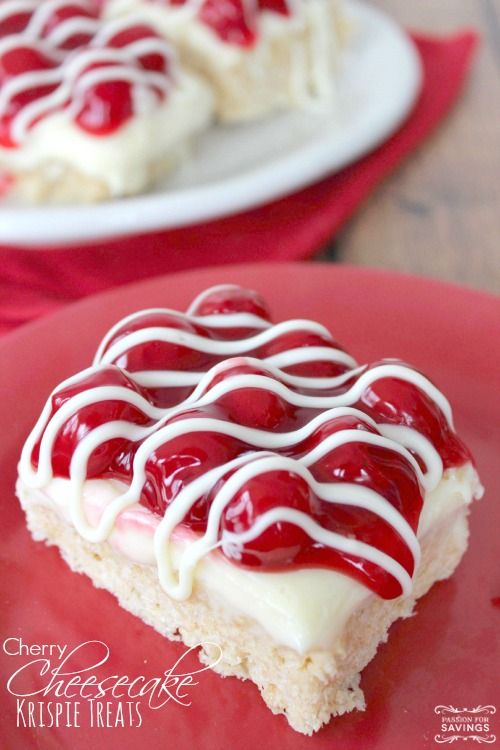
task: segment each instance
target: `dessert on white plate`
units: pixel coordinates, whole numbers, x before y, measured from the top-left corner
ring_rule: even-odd
[[[212,95],[205,83],[179,65],[172,47],[150,26],[127,19],[106,22],[101,19],[99,3],[94,0],[4,0],[0,5],[0,172],[3,193],[35,201],[92,201],[132,194],[145,190],[180,160],[193,134],[207,127],[212,117]]]
[[[216,671],[254,681],[272,712],[285,714],[293,729],[311,735],[332,717],[365,705],[358,678],[395,619],[411,615],[415,601],[437,581],[451,576],[467,547],[469,505],[483,493],[471,455],[454,430],[451,407],[443,394],[422,374],[399,360],[383,360],[360,367],[322,324],[300,319],[272,324],[266,303],[254,292],[225,284],[202,293],[185,314],[166,309],[145,310],[123,319],[103,339],[92,366],[60,384],[50,396],[21,454],[17,491],[33,537],[57,546],[70,566],[116,595],[121,605],[171,639],[180,639],[189,646],[205,642],[199,657],[211,664],[215,642],[223,652]]]
[[[306,108],[327,109],[335,100],[335,80],[346,30],[346,21],[340,0],[104,0],[104,13],[110,16],[127,16],[145,19],[174,41],[185,64],[206,78],[214,90],[218,117],[225,122],[245,121],[263,117],[275,111]]]

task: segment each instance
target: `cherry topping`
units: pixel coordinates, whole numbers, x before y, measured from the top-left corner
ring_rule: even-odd
[[[48,71],[57,67],[57,62],[33,47],[25,46],[5,51],[0,57],[0,86],[17,76],[25,73],[39,71]],[[45,85],[39,85],[21,91],[11,98],[6,108],[0,115],[0,145],[9,148],[16,146],[16,142],[11,131],[11,124],[15,116],[25,107],[43,96],[49,96],[57,87],[57,83]]]
[[[43,29],[42,36],[49,36],[51,32],[55,30],[59,25],[65,21],[77,18],[83,18],[96,19],[98,16],[97,9],[92,9],[91,7],[85,8],[79,5],[74,5],[69,2],[68,3],[57,8],[52,12]]]
[[[5,83],[12,78],[21,74],[54,69],[58,64],[57,60],[49,57],[35,47],[25,45],[13,49],[9,49],[0,56],[0,85]]]
[[[108,45],[113,48],[121,48],[142,40],[149,39],[159,39],[158,35],[149,26],[136,24],[136,25],[120,31],[109,39]],[[139,63],[143,69],[167,75],[169,72],[169,62],[165,54],[158,52],[152,52],[143,55],[137,58]]]
[[[14,34],[18,34],[25,30],[30,20],[31,16],[30,12],[18,12],[6,17],[0,21],[0,38]]]
[[[449,426],[446,418],[435,402],[430,399],[423,391],[408,382],[392,378],[384,378],[377,381],[365,390],[359,402],[356,406],[370,415],[377,421],[411,427],[425,436],[434,446],[442,458],[445,469],[460,464],[472,459],[470,453],[463,443]],[[381,362],[371,365],[368,369],[375,367]]]
[[[287,0],[258,0],[258,6],[261,11],[270,11],[282,15],[287,16],[291,15],[291,11],[289,6]]]
[[[37,100],[46,98],[62,86],[66,75],[65,65],[70,57],[73,61],[95,38],[93,27],[98,22],[101,0],[87,3],[85,7],[70,1],[54,7],[35,40],[19,38],[18,46],[7,49],[0,57],[0,87],[12,78],[24,74],[55,70],[55,74],[44,77],[34,85],[27,77],[26,86],[11,97],[0,115],[0,145],[10,148],[19,145],[13,133],[13,119],[26,107]],[[106,80],[100,79],[90,86],[88,80],[82,92],[82,76],[93,70],[102,70],[111,65],[104,55],[84,69],[76,79],[76,87],[81,86],[77,94],[71,90],[67,98],[53,103],[49,100],[40,112],[27,123],[28,128],[34,127],[39,120],[55,111],[70,108],[77,124],[85,131],[96,136],[109,135],[125,124],[135,113],[134,85],[126,75],[115,79],[112,72]],[[120,65],[144,72],[145,86],[159,102],[164,98],[165,92],[148,73],[170,76],[168,54],[156,49],[136,57],[132,53],[124,57]],[[155,31],[144,24],[137,24],[115,34],[106,47],[119,49],[144,39],[160,39]],[[14,13],[0,21],[0,38],[24,32],[37,9],[29,13]],[[71,32],[71,21],[83,21],[81,30],[77,28]],[[69,36],[63,33],[68,22],[69,26]],[[57,33],[61,27],[63,34]]]
[[[246,12],[245,0],[204,0],[199,11],[199,19],[212,29],[222,41],[244,47],[250,47],[256,42],[255,18],[251,18]]]
[[[152,511],[163,515],[168,504],[172,502],[186,485],[208,471],[234,459],[248,448],[239,441],[222,434],[209,432],[195,432],[166,441],[152,453],[146,465],[147,482],[144,488],[141,502]],[[210,507],[209,494],[201,497],[184,519],[184,524],[196,531],[205,532]]]
[[[202,299],[194,307],[191,312],[193,316],[205,316],[219,314],[250,313],[267,321],[271,321],[270,311],[266,302],[257,292],[236,287],[232,288],[226,286],[221,288],[211,290],[209,294],[203,295]]]
[[[255,352],[255,357],[266,358],[290,350],[311,347],[323,347],[329,349],[342,349],[339,345],[329,337],[303,330],[297,330],[282,334],[262,346]],[[345,372],[348,368],[344,363],[317,360],[312,362],[306,362],[282,368],[285,372],[293,375],[309,377],[333,377]]]
[[[236,376],[254,375],[270,378],[269,371],[263,367],[259,368],[250,363],[244,358],[234,358],[232,366],[222,367],[214,376],[206,386],[205,393],[209,392],[221,383],[227,381],[231,386],[227,393],[217,397],[217,407],[223,410],[225,420],[250,428],[287,432],[296,429],[304,417],[304,410],[294,406],[281,396],[261,387],[251,387],[247,386],[235,387],[232,382]],[[276,382],[276,378],[271,378],[271,382]]]
[[[131,372],[150,370],[203,371],[208,369],[220,359],[216,356],[208,353],[201,353],[181,343],[163,342],[157,339],[143,344],[138,344],[128,349],[113,361],[118,366]],[[115,343],[132,333],[147,328],[167,329],[204,337],[210,338],[211,334],[208,330],[191,322],[186,318],[168,313],[146,313],[127,323],[117,331],[106,347],[105,352]]]
[[[233,340],[235,329],[208,326],[171,312],[146,312],[119,326],[105,351],[131,333],[150,328],[179,332],[180,342],[161,342],[155,335],[115,356],[116,363],[84,376],[73,385],[59,390],[52,399],[52,414],[62,407],[72,396],[101,385],[117,385],[136,392],[151,403],[180,404],[195,387],[141,388],[133,382],[134,371],[172,370],[201,373],[226,360],[208,373],[196,399],[162,418],[163,441],[149,452],[141,503],[160,516],[185,488],[203,475],[236,459],[244,462],[257,460],[254,454],[273,454],[294,459],[298,470],[272,470],[246,481],[229,501],[221,515],[220,534],[246,532],[266,512],[280,506],[299,511],[327,532],[362,541],[395,559],[411,576],[415,564],[410,548],[393,526],[369,509],[342,502],[342,485],[354,485],[375,492],[397,511],[416,533],[423,502],[422,491],[413,462],[399,450],[370,443],[366,436],[380,434],[376,426],[359,414],[340,416],[334,408],[327,412],[289,403],[285,380],[273,375],[268,367],[244,356],[227,359],[189,347],[191,334],[207,341]],[[292,568],[324,567],[348,574],[387,599],[401,594],[400,583],[383,568],[310,537],[304,530],[286,521],[278,521],[245,545],[224,544],[224,554],[237,564],[262,570],[288,570]],[[423,390],[401,379],[385,377],[365,388],[354,407],[370,416],[374,423],[400,425],[417,430],[435,446],[446,469],[472,460],[469,453],[449,425],[440,408]],[[114,399],[92,403],[68,418],[56,438],[52,460],[55,475],[68,476],[71,458],[77,445],[94,427],[121,419],[134,425],[149,426],[153,424],[142,409]],[[141,441],[124,437],[106,441],[91,454],[88,477],[113,477],[131,482],[133,461]],[[258,296],[244,290],[223,288],[202,296],[192,312],[197,316],[251,312],[267,319],[267,306]],[[227,469],[213,486],[207,486],[187,512],[181,524],[199,535],[205,532],[214,498],[239,468]],[[250,355],[263,357],[301,347],[322,346],[339,348],[329,337],[300,330],[279,336]],[[344,365],[310,362],[302,375],[315,377],[349,369]],[[367,366],[329,392],[337,397],[349,391],[359,378],[382,362]],[[291,433],[310,424],[314,418],[317,424],[301,442],[286,437],[276,443],[268,435]],[[226,423],[241,427],[237,438],[217,431]],[[337,486],[338,502],[328,498],[322,486]],[[325,390],[309,388],[308,395],[326,396]],[[300,466],[306,467],[313,481],[301,477]],[[185,429],[176,437],[168,437],[185,421]],[[201,432],[188,421],[203,419]],[[259,382],[240,379],[248,375],[265,379]],[[38,463],[39,444],[33,452],[33,463]],[[260,441],[248,428],[262,432]]]
[[[259,475],[248,481],[229,503],[224,512],[221,525],[222,530],[238,533],[244,532],[251,528],[257,519],[265,513],[284,504],[289,508],[300,511],[309,517],[313,514],[318,502],[308,485],[300,476],[282,471],[275,471]],[[232,559],[246,566],[279,569],[292,563],[301,549],[310,547],[310,539],[306,532],[296,525],[281,521],[270,526],[254,540],[247,542],[242,550],[225,553]]]
[[[153,421],[136,407],[124,401],[118,400],[108,400],[95,402],[80,409],[67,419],[57,435],[52,452],[52,468],[56,476],[69,476],[70,464],[75,449],[85,436],[98,426],[117,420],[122,420],[139,425],[149,425]],[[57,391],[52,397],[52,415],[74,396],[90,389],[106,386],[118,386],[142,395],[141,391],[125,374],[115,367],[106,367],[84,377],[76,383]],[[130,451],[130,443],[125,439],[115,439],[104,443],[91,454],[87,470],[88,478],[111,476],[117,474],[113,469],[113,461],[120,461],[120,453]],[[40,446],[40,440],[33,449],[32,462],[38,465]],[[120,465],[124,466],[123,459]]]
[[[97,8],[93,8],[89,7],[85,9],[80,6],[69,3],[54,10],[47,21],[41,33],[41,38],[48,37],[60,25],[66,21],[79,18],[97,19]],[[62,43],[58,45],[60,49],[69,50],[75,49],[89,43],[92,37],[92,33],[84,32],[82,33],[75,33],[65,38]]]
[[[104,135],[112,133],[133,115],[134,109],[131,94],[131,88],[129,82],[117,80],[103,82],[87,89],[82,98],[82,105],[75,118],[76,122],[85,130],[96,135]]]

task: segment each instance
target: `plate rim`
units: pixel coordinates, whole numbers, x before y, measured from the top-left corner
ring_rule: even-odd
[[[225,264],[219,268],[224,275],[234,270],[235,274],[244,274],[246,271],[261,267],[271,276],[274,270],[301,268],[307,272],[309,268],[325,269],[347,277],[360,276],[367,278],[380,276],[396,282],[417,284],[423,287],[431,287],[436,290],[444,288],[454,294],[459,294],[473,299],[485,301],[489,304],[498,306],[500,314],[500,296],[489,291],[475,288],[460,283],[388,268],[322,261],[318,262],[296,261],[286,261],[260,262],[250,262]],[[0,336],[0,353],[19,337],[30,336],[32,331],[51,324],[55,318],[64,317],[69,310],[77,313],[80,307],[109,304],[108,300],[126,295],[127,292],[140,293],[141,289],[175,277],[182,283],[182,278],[213,273],[218,266],[208,265],[201,267],[176,271],[109,288],[67,303],[63,303],[60,307],[28,322]]]

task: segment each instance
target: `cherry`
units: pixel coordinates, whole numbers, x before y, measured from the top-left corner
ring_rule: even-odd
[[[55,9],[50,16],[41,33],[42,38],[47,37],[63,22],[76,18],[85,18],[94,19],[98,17],[97,7],[92,7],[89,2],[87,9],[69,3]],[[83,46],[89,43],[93,35],[86,32],[84,33],[76,33],[66,39],[60,46],[61,49],[70,50]]]
[[[248,18],[245,7],[245,0],[204,0],[199,11],[199,19],[214,31],[220,39],[227,43],[247,47],[251,46],[256,42],[255,23],[255,18]]]
[[[63,424],[56,438],[52,452],[52,468],[56,476],[68,477],[71,459],[76,447],[85,436],[98,426],[116,420],[122,420],[140,425],[149,425],[153,421],[136,407],[121,400],[98,401],[80,409]],[[115,367],[107,367],[89,374],[76,383],[59,390],[52,397],[51,418],[71,398],[92,388],[104,386],[118,386],[142,395],[144,394],[125,374]],[[130,461],[120,454],[126,452],[130,447],[130,443],[125,439],[114,439],[99,446],[90,456],[87,472],[88,478],[111,476],[115,473],[113,469],[113,463],[116,459],[120,467],[130,466]],[[37,466],[39,458],[40,442],[34,448],[32,457],[33,463]]]
[[[0,84],[3,84],[13,77],[26,73],[48,70],[52,69],[58,66],[58,62],[43,53],[39,50],[26,44],[25,46],[20,46],[13,49],[9,49],[0,56]]]
[[[241,388],[230,392],[218,399],[218,404],[225,410],[228,420],[236,424],[252,428],[269,431],[289,431],[295,426],[297,409],[278,395],[263,389]]]
[[[199,352],[181,344],[163,342],[155,340],[133,346],[115,360],[115,364],[131,372],[149,370],[206,371],[221,358],[207,353]],[[134,319],[118,329],[106,347],[105,352],[114,344],[133,332],[148,328],[164,328],[173,329],[191,334],[210,338],[210,332],[203,327],[192,323],[186,318],[172,314],[171,313],[146,313]]]
[[[203,316],[219,314],[249,313],[268,321],[271,320],[270,312],[267,304],[263,298],[256,292],[252,290],[243,289],[239,287],[222,287],[222,288],[211,290],[209,294],[203,296],[199,303],[192,309],[192,315],[199,316]]]
[[[205,393],[220,383],[236,376],[243,375],[254,375],[271,378],[275,381],[278,381],[263,364],[257,363],[252,361],[246,357],[233,357],[224,361],[224,365],[219,368],[218,371],[213,373],[206,385]]]
[[[14,13],[0,21],[0,38],[14,34],[18,34],[23,32],[27,26],[31,18],[31,12],[20,12],[18,13]]]
[[[262,387],[256,388],[243,386],[238,388],[234,383],[230,390],[225,394],[217,397],[217,406],[224,412],[224,418],[233,423],[252,428],[271,431],[290,431],[297,428],[300,424],[304,410],[293,406],[285,398]],[[275,378],[270,377],[269,371],[251,364],[244,358],[236,358],[226,362],[232,366],[226,367],[216,374],[207,385],[205,393],[209,393],[214,387],[223,382],[232,381],[239,376],[252,375],[269,377],[271,383],[276,382]]]
[[[287,0],[258,0],[258,6],[261,11],[270,11],[282,15],[287,16],[291,15],[291,11],[289,6]]]
[[[172,502],[183,488],[192,481],[212,469],[234,459],[249,448],[239,441],[222,434],[208,431],[189,433],[165,442],[151,453],[146,465],[147,482],[143,490],[141,502],[152,511],[163,515],[168,504]],[[210,505],[206,495],[196,504],[184,520],[185,524],[197,531],[205,531]]]
[[[149,26],[138,24],[129,28],[122,30],[109,39],[107,46],[118,49],[124,47],[144,39],[161,39]],[[169,61],[166,54],[156,52],[142,55],[138,59],[139,64],[143,69],[167,75],[169,72]]]
[[[309,468],[318,482],[347,482],[372,489],[390,502],[406,519],[416,532],[423,501],[421,488],[415,471],[407,459],[398,452],[390,449],[360,442],[351,442],[339,446],[326,454]],[[331,506],[326,506],[326,511]]]
[[[8,50],[0,56],[0,86],[16,76],[28,72],[50,70],[57,66],[56,62],[33,47],[26,46]],[[11,122],[19,111],[32,102],[43,96],[50,95],[57,87],[57,83],[43,86],[37,86],[20,92],[11,98],[6,108],[0,116],[0,145],[9,148],[17,146],[11,131]]]
[[[329,337],[304,330],[296,330],[288,333],[284,333],[258,348],[252,355],[261,358],[266,358],[290,350],[311,347],[324,347],[334,349],[342,349],[339,345]],[[333,377],[345,372],[348,368],[345,364],[318,360],[281,368],[289,374],[306,377]]]
[[[376,381],[365,390],[356,406],[371,416],[378,422],[408,426],[423,434],[434,446],[441,456],[445,468],[463,463],[471,459],[471,455],[463,443],[450,428],[445,416],[435,402],[416,386],[403,380],[392,378],[384,378]],[[383,362],[378,362],[371,365],[368,370],[372,369]]]
[[[102,82],[87,89],[83,95],[81,108],[75,118],[77,124],[87,131],[96,135],[104,135],[112,133],[125,123],[133,114],[134,110],[132,98],[131,86],[129,82],[120,80]]]
[[[56,86],[41,86],[19,93],[11,99],[6,109],[0,118],[0,144],[7,148],[13,148],[18,145],[13,136],[11,126],[13,120],[20,110],[21,110],[32,102],[38,100],[40,97],[47,96],[55,90]],[[33,126],[39,119],[35,119],[31,124]]]
[[[273,471],[257,476],[246,482],[226,507],[221,520],[221,529],[240,534],[251,528],[258,518],[271,509],[284,505],[288,508],[300,511],[310,516],[316,500],[307,483],[299,476],[286,471]],[[229,550],[226,555],[244,565],[252,567],[267,567],[284,566],[292,563],[299,550],[310,545],[310,538],[301,528],[293,524],[280,521],[269,527],[254,540],[246,543],[243,549],[233,553]]]
[[[358,430],[362,432],[369,432],[373,434],[378,434],[377,430],[369,425],[359,417],[350,415],[346,416],[336,416],[334,411],[332,417],[321,424],[304,440],[286,450],[287,454],[292,454],[294,457],[299,458],[310,452],[326,440],[329,436],[334,434],[343,430]]]

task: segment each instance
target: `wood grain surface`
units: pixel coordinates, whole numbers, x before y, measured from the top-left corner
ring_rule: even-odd
[[[500,293],[500,0],[378,0],[377,4],[408,27],[429,32],[450,32],[464,26],[473,26],[481,32],[482,42],[467,86],[458,104],[438,130],[396,173],[381,186],[323,255],[342,262],[390,268],[452,281]]]

